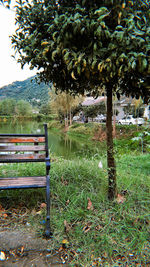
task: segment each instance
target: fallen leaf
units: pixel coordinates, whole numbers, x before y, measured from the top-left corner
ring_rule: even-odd
[[[41,215],[42,213],[41,209],[40,211],[36,212],[36,214]]]
[[[88,204],[87,209],[89,210],[93,210],[93,206],[91,201],[89,197],[88,199]]]
[[[86,233],[91,230],[92,223],[90,222],[88,222],[83,228],[83,232]]]
[[[8,216],[5,212],[3,215],[3,216],[5,220]]]
[[[62,244],[69,244],[69,241],[67,239],[63,239],[62,242]]]
[[[116,200],[118,204],[121,204],[125,202],[126,198],[123,196],[119,194],[118,193]]]
[[[107,258],[108,256],[107,252],[104,252],[103,255],[104,258]]]
[[[95,228],[95,230],[99,231],[100,230],[104,228],[100,225],[97,225]]]
[[[62,242],[62,248],[65,249],[66,249],[69,244],[69,241],[67,239],[63,239]]]
[[[24,246],[22,246],[21,249],[21,253],[25,252],[24,251]]]
[[[68,185],[68,181],[63,179],[65,178],[62,176],[61,177],[61,183],[65,185]]]
[[[46,203],[41,203],[40,208],[43,209],[41,208],[46,208]]]
[[[66,202],[66,204],[67,206],[70,202],[69,198]]]

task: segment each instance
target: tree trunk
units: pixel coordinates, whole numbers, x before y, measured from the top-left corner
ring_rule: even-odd
[[[112,88],[111,84],[108,84],[107,89],[107,120],[106,124],[107,132],[107,158],[108,176],[108,196],[109,200],[113,200],[117,195],[116,175],[116,169],[114,157],[113,142],[113,137],[112,118]]]
[[[72,125],[72,119],[71,108],[70,109],[70,125]]]
[[[113,138],[116,138],[116,115],[114,113],[113,118]]]
[[[114,103],[113,104],[113,138],[116,138],[116,111]]]

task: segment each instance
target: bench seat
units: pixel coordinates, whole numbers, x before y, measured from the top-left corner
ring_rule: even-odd
[[[46,187],[46,176],[32,176],[30,177],[14,177],[0,178],[0,190],[8,189],[31,188],[39,188]]]

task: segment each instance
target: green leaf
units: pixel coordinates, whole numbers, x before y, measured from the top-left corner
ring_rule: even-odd
[[[77,68],[77,72],[79,76],[81,73],[81,68],[78,64]]]
[[[57,50],[54,50],[52,53],[52,60],[55,61],[55,57],[57,54]]]
[[[145,33],[142,31],[134,29],[134,34],[137,36],[143,36]]]
[[[108,12],[108,9],[105,7],[100,7],[102,8],[97,9],[94,14],[96,14],[100,15]]]
[[[108,16],[109,16],[110,13],[109,12],[103,15],[100,15],[97,20],[99,22],[103,21],[103,19]]]
[[[58,32],[57,31],[53,33],[52,37],[55,42],[56,40],[56,36]]]
[[[97,45],[98,44],[94,43],[93,50],[96,51],[97,51]]]

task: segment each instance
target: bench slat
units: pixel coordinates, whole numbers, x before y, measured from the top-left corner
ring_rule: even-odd
[[[45,158],[45,153],[43,154],[0,154],[0,161],[1,163],[11,160],[13,162],[14,159],[14,162],[18,160],[32,160],[30,161],[36,160],[40,160],[38,161],[42,160],[42,162]]]
[[[0,152],[5,151],[45,151],[45,146],[43,145],[38,145],[32,146],[26,145],[22,146],[20,145],[16,146],[15,144],[15,146],[7,145],[3,145],[1,146],[0,144]]]
[[[14,177],[0,178],[0,189],[13,188],[17,188],[26,187],[30,188],[31,187],[45,187],[46,185],[46,176],[38,176],[34,177]]]
[[[45,141],[45,137],[0,137],[0,143],[44,143]]]

